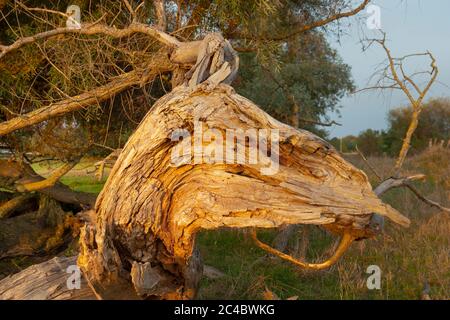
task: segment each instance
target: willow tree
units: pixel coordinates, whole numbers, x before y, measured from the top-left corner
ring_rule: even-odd
[[[91,15],[77,22],[75,13],[32,7],[16,2],[14,10],[22,10],[31,16],[44,15],[50,27],[29,35],[12,31],[17,39],[0,46],[0,60],[19,54],[26,55],[29,47],[36,47],[43,55],[37,56],[28,52],[28,59],[45,59],[65,90],[52,86],[40,86],[39,92],[32,88],[30,96],[48,99],[26,101],[28,109],[16,111],[4,106],[6,120],[0,124],[0,135],[13,139],[29,139],[48,153],[60,151],[66,164],[45,178],[24,170],[23,159],[19,160],[19,173],[10,177],[17,191],[45,193],[56,199],[50,191],[60,187],[58,180],[73,167],[86,147],[79,135],[72,135],[69,145],[58,145],[59,139],[73,132],[89,132],[89,117],[95,117],[95,111],[88,108],[102,101],[108,101],[135,86],[144,86],[158,79],[165,91],[162,74],[166,74],[172,90],[156,101],[124,146],[94,207],[83,214],[85,222],[80,235],[80,254],[77,261],[89,286],[80,291],[70,293],[61,285],[63,266],[74,262],[71,258],[50,262],[38,265],[2,282],[0,292],[4,298],[36,297],[53,298],[168,298],[187,299],[195,296],[202,270],[201,258],[195,247],[195,237],[199,230],[223,227],[250,228],[252,236],[259,247],[303,268],[317,270],[329,267],[339,259],[353,241],[375,236],[379,230],[375,217],[384,216],[405,227],[410,221],[379,199],[372,189],[365,174],[348,163],[326,142],[309,132],[291,127],[274,119],[249,100],[235,93],[230,85],[238,72],[239,56],[234,48],[244,51],[261,49],[261,44],[279,43],[282,48],[286,39],[360,12],[369,1],[348,9],[345,1],[332,3],[311,1],[276,3],[266,1],[198,2],[169,1],[135,2],[125,0],[108,9],[101,0],[97,4],[102,10],[87,10]],[[258,240],[255,228],[272,228],[294,224],[317,224],[342,238],[333,255],[324,262],[312,263],[296,260]],[[224,139],[229,131],[247,132],[244,139],[234,137],[224,150]],[[234,155],[230,161],[212,162],[221,152]],[[289,10],[285,20],[274,19],[275,12]],[[227,17],[213,24],[207,19],[212,16],[219,17],[225,13]],[[77,63],[78,54],[92,55],[98,59],[83,59]],[[72,114],[86,108],[83,121]],[[173,140],[173,133],[183,131],[183,140]],[[35,132],[41,133],[42,141],[54,141],[41,146]],[[20,180],[27,174],[35,180]],[[64,196],[81,197],[68,191]],[[209,27],[203,30],[196,27],[202,24]],[[258,131],[258,140],[250,135]],[[248,161],[254,154],[257,161]],[[284,31],[274,35],[273,30]],[[67,92],[76,92],[68,98]],[[236,149],[244,152],[235,154]]]

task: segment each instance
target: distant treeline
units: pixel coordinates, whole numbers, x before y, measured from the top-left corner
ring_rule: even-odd
[[[388,130],[376,130],[368,129],[362,132],[357,136],[351,135],[340,138],[333,138],[330,142],[339,150],[345,153],[356,151],[356,147],[366,155],[387,155],[392,156],[398,153],[411,119],[411,107],[402,107],[390,111],[388,115]],[[441,98],[431,100],[425,105],[420,117],[418,128],[414,134],[411,145],[410,153],[413,154],[421,151],[425,149],[431,144],[435,145],[437,144],[449,147],[450,133],[450,98]]]

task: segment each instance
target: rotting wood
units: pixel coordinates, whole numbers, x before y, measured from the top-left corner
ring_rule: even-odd
[[[193,91],[188,87],[179,87],[159,100],[124,147],[96,203],[97,224],[84,227],[81,238],[81,252],[78,263],[99,296],[115,299],[116,288],[128,293],[145,292],[142,298],[192,298],[195,294],[198,276],[198,261],[193,254],[196,234],[200,229],[216,229],[220,227],[244,228],[251,227],[273,228],[288,224],[310,224],[325,225],[337,234],[351,233],[358,238],[369,234],[371,212],[379,213],[402,225],[408,225],[410,221],[388,205],[381,202],[372,190],[365,174],[345,161],[329,144],[308,132],[294,129],[275,120],[248,100],[234,93],[230,94],[231,87],[222,84],[207,93],[201,88]],[[192,156],[188,156],[188,164],[177,167],[171,165],[171,154],[175,145],[170,139],[171,133],[178,128],[193,130],[198,120],[202,121],[203,129],[214,128],[224,133],[225,129],[278,129],[280,137],[279,170],[275,175],[261,175],[262,164],[189,164]],[[142,287],[143,282],[126,280],[137,273],[141,279],[146,272],[157,275],[166,290],[152,289],[162,287],[152,282],[152,288]]]

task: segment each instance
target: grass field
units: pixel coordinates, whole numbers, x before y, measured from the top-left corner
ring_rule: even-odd
[[[243,230],[225,230],[202,232],[197,239],[205,264],[212,266],[223,272],[226,276],[214,280],[206,279],[202,281],[198,299],[262,299],[266,288],[282,299],[296,296],[300,299],[419,299],[425,283],[429,283],[431,299],[450,299],[450,216],[421,202],[407,189],[399,189],[391,192],[384,197],[386,201],[412,219],[412,226],[407,229],[396,227],[387,222],[385,233],[378,238],[355,243],[340,262],[329,270],[317,272],[303,271],[277,258],[269,257],[262,251],[256,247]],[[430,151],[409,159],[405,168],[412,173],[427,173],[427,182],[418,185],[419,189],[432,199],[449,207],[450,175],[450,149]],[[100,192],[104,182],[97,182],[92,174],[86,174],[91,163],[87,161],[80,164],[68,175],[61,180],[76,190],[88,192]],[[309,246],[305,254],[308,260],[319,260],[329,255],[329,250],[334,241],[326,232],[314,226],[308,226]],[[367,290],[366,282],[368,275],[365,270],[371,265],[378,265],[381,270],[381,290]],[[370,158],[369,160],[381,176],[388,177],[393,160],[388,158]],[[350,161],[367,172],[373,184],[377,183],[376,177],[359,158],[351,158]],[[269,243],[274,236],[276,231],[261,231],[261,238]],[[44,165],[34,168],[43,173],[47,169]],[[306,228],[299,226],[299,237]],[[292,239],[292,247],[296,248],[296,240]]]

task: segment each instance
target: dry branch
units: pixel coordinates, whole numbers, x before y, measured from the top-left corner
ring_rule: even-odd
[[[4,187],[8,184],[15,188],[24,184],[38,183],[45,180],[45,178],[39,175],[28,165],[12,161],[0,160],[0,177],[3,181]],[[96,195],[91,193],[77,192],[72,190],[67,186],[58,182],[50,187],[39,189],[38,192],[46,195],[58,201],[82,206],[93,207],[96,199]]]
[[[369,162],[368,160],[363,153],[359,150],[358,146],[355,147],[357,153],[358,153],[363,160],[369,168],[375,175],[378,179],[380,181],[384,180],[382,178],[375,169]]]
[[[9,217],[13,213],[30,200],[35,196],[32,194],[26,194],[24,195],[20,195],[6,202],[1,204],[0,207],[0,219],[4,219]]]
[[[377,186],[374,190],[375,193],[379,196],[383,195],[383,194],[392,189],[395,188],[406,186],[409,182],[414,181],[421,180],[425,179],[425,175],[421,174],[416,174],[418,175],[407,176],[409,177],[398,178],[394,178],[392,177],[384,181]]]
[[[282,252],[277,250],[262,242],[257,238],[256,230],[252,228],[251,235],[256,244],[262,249],[268,252],[294,264],[304,269],[311,270],[320,270],[328,268],[337,262],[340,258],[347,250],[351,244],[355,239],[355,237],[349,233],[344,233],[334,253],[330,258],[325,261],[321,263],[307,263],[294,258]]]
[[[282,41],[295,36],[302,33],[321,27],[338,20],[343,18],[347,18],[355,15],[364,10],[366,6],[370,3],[370,0],[364,0],[360,5],[349,11],[343,12],[338,13],[321,20],[315,21],[307,25],[293,26],[291,32],[285,35],[281,35],[268,37],[262,37],[261,40]]]
[[[401,169],[405,160],[410,147],[412,137],[418,125],[419,117],[423,107],[423,102],[429,90],[435,81],[437,77],[439,70],[437,66],[435,57],[430,52],[414,54],[410,54],[399,58],[395,58],[386,44],[386,34],[382,31],[382,38],[368,40],[369,46],[375,43],[379,44],[384,50],[389,64],[383,70],[382,75],[376,86],[370,87],[370,89],[400,89],[406,96],[411,104],[412,112],[411,120],[409,125],[393,170],[393,176],[399,177]],[[410,76],[407,75],[404,69],[403,63],[406,59],[419,56],[427,56],[430,60],[430,71],[426,72],[431,76],[423,89],[413,80],[413,76],[424,72],[416,73]],[[408,88],[407,83],[411,85],[415,91],[416,95]],[[390,83],[386,85],[380,84],[387,79]]]
[[[113,79],[109,83],[65,100],[53,103],[45,107],[40,108],[23,115],[18,116],[7,121],[0,123],[0,136],[5,135],[12,132],[41,122],[56,117],[94,105],[103,102],[124,90],[135,85],[141,84],[144,76],[144,71],[132,71],[121,75]],[[149,69],[150,71],[145,74],[147,81],[157,76],[160,72],[164,72],[169,70],[173,67],[164,56],[163,59],[154,59],[154,67]]]
[[[167,21],[165,9],[165,1],[163,0],[153,0],[153,4],[155,9],[156,14],[157,26],[159,30],[164,31],[167,29]]]
[[[437,208],[448,213],[450,213],[450,208],[443,207],[442,205],[437,202],[431,200],[425,197],[412,185],[408,183],[406,183],[406,187],[412,191],[416,196],[418,198],[422,201],[429,205]]]
[[[125,28],[120,29],[97,23],[85,24],[84,23],[80,29],[75,29],[64,27],[54,29],[19,39],[10,45],[0,45],[0,59],[4,57],[5,55],[26,45],[34,43],[40,40],[48,39],[60,35],[68,34],[81,35],[96,35],[101,34],[116,38],[121,38],[128,37],[134,34],[139,33],[145,34],[170,47],[179,47],[181,43],[174,37],[151,26],[136,22],[134,22]]]
[[[425,179],[424,175],[418,175],[406,177],[401,177],[401,170],[411,145],[411,140],[419,122],[419,118],[423,108],[423,102],[432,85],[436,80],[439,70],[436,63],[436,59],[431,52],[409,54],[399,58],[394,57],[386,44],[386,34],[382,31],[382,39],[369,39],[367,48],[374,43],[379,44],[383,49],[387,57],[387,65],[382,69],[381,76],[376,85],[365,89],[399,89],[405,94],[409,101],[412,109],[412,116],[400,150],[393,169],[392,177],[380,183],[374,190],[377,195],[380,196],[392,188],[405,187],[409,188],[419,199],[432,206],[448,211],[449,210],[438,203],[430,200],[421,195],[410,183],[412,181]],[[413,57],[420,57],[423,56],[430,58],[430,71],[422,71],[416,72],[411,75],[407,74],[403,64],[406,59]],[[429,78],[423,89],[420,86],[412,77],[423,74],[428,74]],[[384,225],[384,218],[375,214],[372,217],[372,223],[381,227]],[[408,84],[412,87],[413,91],[408,88]],[[368,166],[376,173],[370,165]]]
[[[41,190],[47,188],[53,187],[60,179],[62,177],[72,169],[78,162],[77,160],[73,162],[66,163],[56,170],[47,178],[43,180],[35,182],[23,183],[16,186],[20,192],[29,192]]]

